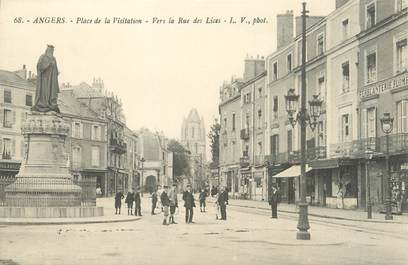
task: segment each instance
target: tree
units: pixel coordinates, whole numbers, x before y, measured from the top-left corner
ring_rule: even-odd
[[[218,121],[218,119],[214,119],[213,125],[211,127],[208,136],[210,140],[210,146],[212,157],[212,163],[216,165],[220,164],[219,163],[219,142],[221,125],[220,124]]]
[[[170,140],[167,149],[172,152],[173,152],[173,170],[174,182],[178,182],[182,181],[182,177],[185,176],[189,176],[190,174],[190,166],[188,154],[190,152],[182,146],[178,141],[174,140]]]

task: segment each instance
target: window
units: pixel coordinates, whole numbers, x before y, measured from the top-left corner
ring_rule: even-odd
[[[3,138],[3,142],[2,155],[2,159],[11,159],[12,151],[12,140],[8,138]]]
[[[72,152],[72,164],[73,168],[80,168],[81,166],[81,148],[79,147],[73,147]]]
[[[273,112],[278,112],[278,96],[274,96],[273,101]]]
[[[81,138],[81,123],[77,122],[74,122],[73,135],[73,137],[77,138]]]
[[[323,54],[324,52],[324,34],[322,33],[318,35],[317,40],[317,54],[318,56]]]
[[[376,9],[374,1],[366,6],[366,29],[368,29],[372,27],[376,24]]]
[[[250,120],[250,118],[249,113],[246,113],[246,117],[245,122],[246,128],[249,128]]]
[[[244,104],[248,104],[251,103],[251,93],[248,93],[244,95]]]
[[[324,137],[325,134],[324,129],[324,125],[323,121],[319,121],[317,125],[317,135],[318,133],[317,140],[317,146],[325,146]]]
[[[263,126],[262,121],[262,110],[259,109],[258,112],[258,128],[262,128],[262,124]]]
[[[287,57],[287,70],[289,74],[292,70],[292,54],[288,54]]]
[[[234,112],[232,115],[232,131],[235,131],[236,127],[236,115]]]
[[[344,40],[348,39],[349,31],[349,21],[350,20],[346,19],[342,21],[342,36],[343,40]]]
[[[258,142],[258,155],[262,155],[263,154],[262,143],[263,142]]]
[[[195,136],[195,129],[193,126],[191,129],[191,137],[194,138]],[[225,118],[225,120],[226,120],[226,119]],[[226,127],[226,124],[225,125]]]
[[[278,156],[279,152],[279,135],[272,135],[271,138],[271,154],[275,160]]]
[[[276,61],[274,64],[273,62],[273,80],[277,80],[278,78],[278,66]]]
[[[367,109],[367,138],[376,137],[376,108],[372,107],[374,108],[371,108]]]
[[[342,74],[343,78],[342,88],[343,93],[346,92],[348,92],[350,87],[350,76],[349,67],[349,63],[348,61],[342,64]]]
[[[100,165],[100,151],[99,147],[95,146],[93,146],[92,149],[92,167],[99,167]]]
[[[92,128],[92,132],[91,136],[92,140],[101,140],[101,130],[100,126],[96,125],[95,124]]]
[[[408,133],[408,100],[404,100],[397,102],[397,132],[400,133]]]
[[[397,73],[403,72],[407,70],[408,70],[408,55],[407,44],[407,40],[406,38],[402,40],[401,40],[396,43],[396,63]]]
[[[32,95],[27,94],[26,97],[26,104],[25,102],[26,106],[32,106]]]
[[[12,95],[11,90],[4,90],[4,103],[12,103]]]
[[[325,91],[325,78],[324,76],[320,76],[318,79],[318,82],[316,94],[321,96],[319,97],[322,99],[324,99]]]
[[[341,116],[341,127],[342,131],[341,134],[341,138],[342,142],[348,142],[350,138],[350,121],[349,114],[345,114]]]
[[[397,4],[396,9],[397,7],[397,12],[399,12],[403,10],[408,7],[408,0],[397,0],[396,3]]]
[[[259,87],[258,90],[259,98],[263,97],[262,96],[262,87]]]
[[[298,41],[297,45],[298,49],[298,54],[297,59],[298,57],[298,61],[297,65],[300,66],[302,63],[302,41],[300,41],[302,40]]]
[[[287,150],[289,154],[293,151],[293,139],[292,130],[288,130],[287,133]]]
[[[366,56],[366,82],[369,83],[375,82],[377,80],[376,61],[376,52],[372,52]]]
[[[4,109],[3,116],[3,127],[7,128],[11,128],[13,124],[13,122],[12,111],[8,109]]]

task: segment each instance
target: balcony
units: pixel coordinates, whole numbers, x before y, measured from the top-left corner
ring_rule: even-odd
[[[265,163],[272,164],[296,164],[300,163],[300,151],[292,151],[290,152],[285,152],[273,155],[268,155],[264,157],[264,159]],[[317,160],[318,159],[323,159],[327,157],[326,152],[326,147],[324,146],[317,146],[319,147],[308,148],[306,151],[306,157],[307,161]]]
[[[265,156],[263,155],[256,155],[254,159],[254,165],[257,166],[263,166],[265,163]]]
[[[110,148],[111,151],[117,153],[122,154],[126,153],[127,149],[127,145],[123,140],[119,139],[115,139],[111,138],[109,142]]]
[[[248,156],[244,156],[240,158],[240,167],[242,168],[249,167],[250,163],[250,160]]]
[[[360,158],[364,158],[367,150],[371,150],[378,156],[384,156],[387,152],[387,136],[382,136],[380,137],[373,137],[361,139],[350,142],[332,145],[330,153],[331,157],[343,157]],[[396,134],[391,134],[389,137],[389,155],[395,155],[408,153],[408,133],[400,133]]]
[[[243,129],[241,129],[240,134],[240,138],[243,140],[248,140],[250,138],[249,133],[249,129],[247,128]]]

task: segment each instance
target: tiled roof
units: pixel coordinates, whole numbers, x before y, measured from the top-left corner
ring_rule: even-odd
[[[64,90],[59,93],[58,100],[58,105],[62,114],[66,114],[75,116],[79,116],[83,118],[90,119],[98,119],[98,115],[84,104],[77,100],[73,94],[72,91],[66,90]]]
[[[0,83],[9,84],[18,84],[28,86],[33,88],[34,90],[35,88],[35,83],[20,77],[20,76],[13,72],[4,70],[0,70]]]

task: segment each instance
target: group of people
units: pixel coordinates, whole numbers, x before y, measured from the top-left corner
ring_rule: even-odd
[[[140,189],[138,188],[137,187],[135,193],[133,189],[127,193],[126,197],[125,202],[127,205],[128,211],[128,215],[133,215],[133,204],[134,206],[134,215],[137,216],[142,216],[141,211],[141,196]],[[115,215],[119,214],[120,216],[121,212],[121,207],[122,199],[124,198],[124,194],[120,191],[115,194]]]
[[[175,183],[171,187],[167,186],[158,186],[151,194],[151,214],[156,215],[155,211],[158,207],[163,214],[163,225],[176,224],[175,219],[175,213],[179,206],[178,201],[177,187]],[[223,187],[219,189],[213,187],[211,190],[211,196],[215,198],[215,202],[217,209],[216,219],[225,220],[227,219],[226,209],[226,205],[228,205],[228,193],[227,189]],[[193,223],[194,209],[196,207],[194,195],[191,185],[187,185],[185,190],[182,194],[182,200],[184,201],[185,215],[185,222],[188,224]],[[139,186],[135,192],[133,189],[127,193],[125,201],[128,207],[128,215],[133,215],[133,204],[134,206],[134,216],[142,216],[141,211],[141,194]],[[198,197],[200,208],[200,212],[206,213],[206,202],[209,192],[207,189],[201,189]],[[125,197],[122,192],[117,192],[115,196],[115,214],[121,214],[121,202]]]

